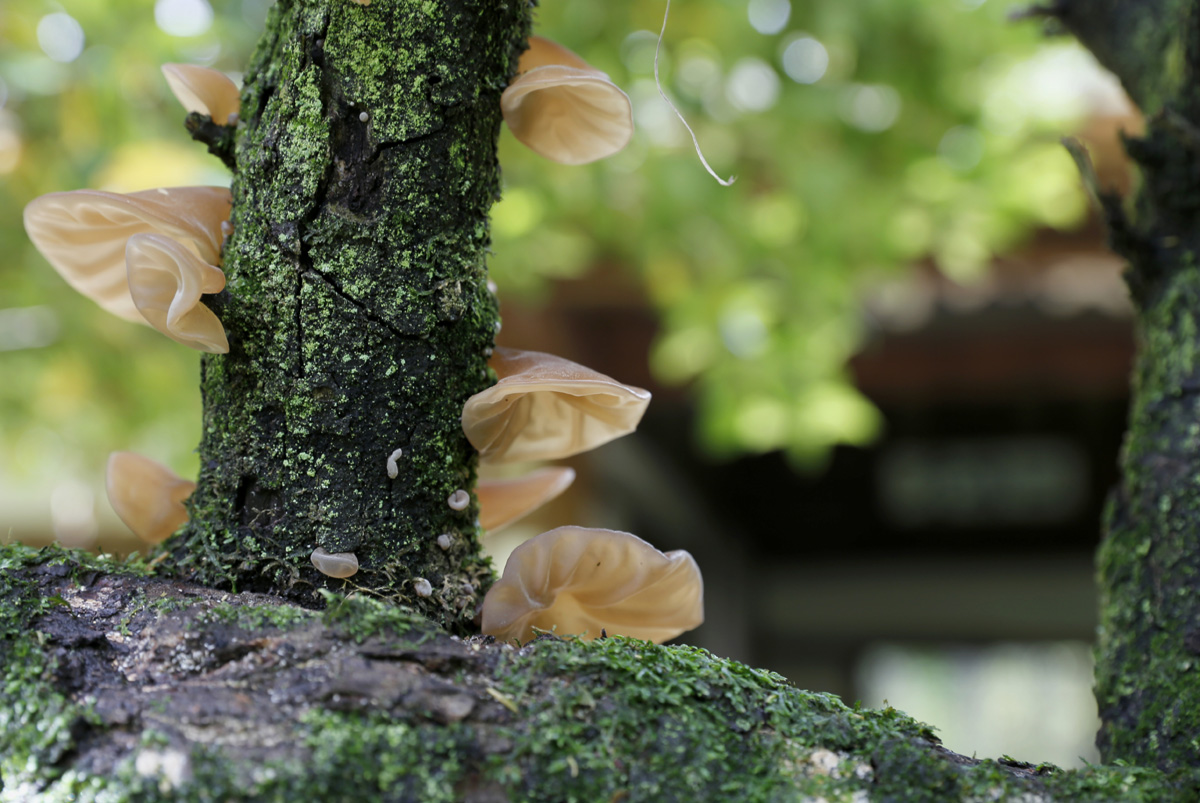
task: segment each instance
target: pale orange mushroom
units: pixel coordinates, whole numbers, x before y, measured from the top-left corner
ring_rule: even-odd
[[[169,237],[150,233],[133,235],[128,241],[126,255],[128,286],[135,304],[147,322],[171,339],[198,350],[213,353],[228,353],[228,341],[221,322],[209,308],[200,302],[201,295],[220,292],[225,287],[225,276],[221,270],[200,260],[191,250]]]
[[[240,107],[240,92],[236,84],[222,72],[210,68],[194,65],[169,63],[162,65],[161,69],[172,92],[188,112],[195,112],[208,115],[218,124],[227,125],[236,123]]]
[[[469,398],[463,407],[462,424],[467,438],[480,453],[481,461],[494,464],[508,462],[558,459],[589,450],[635,430],[650,401],[650,393],[642,389],[624,385],[611,378],[568,360],[544,353],[496,347],[489,363],[500,379],[497,384]]]
[[[106,467],[106,490],[111,506],[124,523],[143,541],[153,544],[163,541],[188,521],[188,512],[182,503],[195,491],[196,483],[181,478],[165,466],[151,459],[132,452],[115,452],[109,455]]]
[[[575,479],[575,471],[568,467],[548,467],[514,479],[492,480],[480,480],[476,489],[479,506],[479,523],[485,531],[494,532],[517,521],[558,496],[568,488]]]
[[[506,123],[517,139],[540,155],[557,162],[574,165],[588,163],[611,155],[622,149],[631,139],[633,131],[632,109],[628,96],[604,73],[593,68],[573,52],[549,40],[536,36],[529,38],[529,48],[520,58],[517,77],[501,95],[501,108]]]
[[[662,643],[703,623],[703,581],[694,559],[685,551],[662,552],[632,534],[602,529],[562,527],[532,538],[511,552],[501,579],[487,592],[482,607],[482,632],[502,640],[533,638],[536,629],[593,639],[603,634],[628,636]]]
[[[125,258],[127,241],[135,234],[152,233],[162,234],[183,244],[205,263],[219,265],[222,239],[221,223],[230,217],[231,191],[222,187],[185,187],[121,194],[91,190],[52,193],[35,199],[24,208],[25,229],[40,252],[74,289],[97,302],[104,309],[130,321],[146,323],[130,295]]]

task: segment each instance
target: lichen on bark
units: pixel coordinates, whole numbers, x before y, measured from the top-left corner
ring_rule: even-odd
[[[171,566],[206,585],[275,591],[313,600],[316,587],[350,587],[405,602],[451,629],[464,629],[492,575],[479,551],[476,503],[459,512],[446,505],[455,490],[474,488],[476,457],[458,422],[465,398],[491,384],[486,363],[498,324],[497,305],[486,285],[487,212],[500,190],[495,148],[500,122],[499,98],[528,36],[529,7],[497,0],[400,1],[365,4],[326,0],[282,0],[271,9],[266,30],[245,76],[235,150],[233,229],[223,252],[228,288],[210,303],[229,333],[230,353],[203,358],[204,415],[199,486],[190,503],[191,523],[169,546]],[[361,569],[345,586],[316,572],[308,557],[317,548],[356,554]],[[435,592],[427,598],[413,593],[414,580],[427,578]],[[389,477],[385,461],[401,448],[398,477]],[[453,535],[450,550],[436,546],[442,533]]]

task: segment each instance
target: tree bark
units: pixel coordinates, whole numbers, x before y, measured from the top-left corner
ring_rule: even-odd
[[[500,120],[499,99],[528,36],[529,7],[500,0],[392,1],[366,5],[346,0],[279,0],[246,74],[236,135],[232,227],[223,255],[228,287],[210,303],[230,337],[230,353],[203,358],[204,419],[198,489],[189,502],[191,523],[171,544],[171,566],[209,586],[279,592],[315,601],[315,589],[347,585],[319,574],[309,560],[314,549],[355,554],[361,569],[347,582],[355,589],[404,602],[451,629],[464,630],[492,577],[479,553],[476,501],[459,511],[446,501],[456,490],[473,490],[477,455],[460,430],[462,402],[491,383],[486,364],[498,326],[497,303],[486,286],[487,211],[500,190],[495,148]],[[416,580],[428,580],[432,595],[414,593]],[[397,475],[390,478],[387,462],[398,449]],[[449,550],[436,545],[443,532],[452,536]]]
[[[615,638],[581,642],[545,636],[518,649],[479,636],[459,640],[407,609],[366,597],[328,596],[328,608],[318,613],[267,595],[230,593],[158,578],[79,553],[0,546],[0,801],[169,801],[176,803],[219,801],[587,801],[892,801],[912,803],[975,801],[1158,803],[1195,800],[1200,791],[1196,774],[1168,775],[1126,766],[1065,772],[1049,766],[965,758],[941,748],[930,729],[893,709],[851,710],[830,695],[799,691],[775,674],[717,658],[701,650]]]
[[[1141,173],[1141,182],[1132,199],[1122,200],[1091,184],[1108,220],[1111,247],[1130,262],[1126,276],[1135,305],[1138,353],[1134,370],[1129,427],[1121,458],[1122,480],[1110,496],[1098,561],[1101,611],[1097,652],[1096,691],[1102,724],[1097,740],[1102,758],[1167,769],[1200,767],[1200,488],[1200,328],[1200,85],[1200,6],[1193,0],[1062,0],[1045,11],[1058,19],[1116,75],[1147,118],[1145,136],[1126,139],[1126,151]]]

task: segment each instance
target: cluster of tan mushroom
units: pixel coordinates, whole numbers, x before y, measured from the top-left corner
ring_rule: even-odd
[[[606,632],[663,642],[703,622],[703,584],[693,557],[682,551],[663,553],[632,534],[602,529],[562,527],[531,538],[511,553],[500,580],[488,591],[481,609],[481,630],[502,640],[531,638],[538,629],[595,638]],[[649,402],[650,394],[567,360],[547,354],[496,347],[489,363],[499,382],[465,402],[462,419],[464,431],[485,465],[564,458],[596,447],[635,430]],[[505,512],[492,505],[494,484],[480,482],[481,525],[487,529],[510,522],[563,491],[574,477],[563,469],[545,469],[505,485],[524,489],[504,497]]]
[[[204,295],[218,293],[226,286],[220,265],[223,241],[230,232],[231,193],[226,187],[180,187],[149,190],[127,194],[90,190],[53,193],[35,199],[25,207],[24,226],[35,246],[72,287],[108,311],[127,320],[150,325],[168,337],[191,348],[210,353],[228,353],[229,344],[221,322],[201,300]],[[106,467],[106,490],[115,512],[145,543],[159,543],[185,523],[188,517],[183,503],[196,487],[157,462],[131,452],[112,453]],[[170,88],[186,109],[208,115],[221,124],[236,125],[240,91],[230,79],[218,71],[193,66],[168,64],[162,67]]]
[[[502,640],[531,638],[539,630],[596,638],[606,632],[663,642],[703,622],[703,584],[696,562],[684,551],[664,553],[632,534],[601,529],[562,527],[531,538],[511,553],[500,580],[488,591],[481,608],[481,630]],[[635,430],[649,402],[650,394],[553,355],[496,347],[488,363],[498,376],[497,384],[467,400],[463,413],[463,431],[479,452],[482,465],[558,459],[586,451]],[[532,37],[519,63],[519,73],[500,99],[504,118],[517,139],[541,155],[563,164],[582,164],[612,155],[629,143],[633,129],[630,99],[605,76],[572,52],[542,37]],[[569,469],[544,469],[502,486],[482,480],[478,487],[481,527],[492,532],[561,493],[575,477]]]
[[[25,207],[25,227],[36,247],[71,286],[121,318],[150,325],[179,343],[214,354],[230,350],[223,325],[201,299],[225,288],[220,249],[230,229],[231,192],[222,187],[185,187],[122,194],[85,190],[44,195]],[[702,623],[702,582],[694,560],[685,552],[662,553],[634,535],[607,530],[563,527],[535,537],[513,551],[502,577],[488,593],[480,611],[483,631],[502,639],[527,639],[538,629],[593,638],[606,631],[662,642]],[[486,464],[560,459],[598,446],[635,429],[650,395],[559,357],[496,347],[490,361],[499,383],[467,400],[462,416],[463,430]],[[546,158],[565,164],[582,164],[608,156],[626,146],[634,131],[629,99],[611,80],[572,52],[542,37],[531,37],[517,76],[500,98],[504,119],[518,140]],[[196,486],[153,460],[130,452],[112,453],[106,468],[106,487],[113,509],[140,539],[159,544],[188,520],[184,503]],[[516,479],[479,482],[480,527],[494,533],[563,492],[576,477],[571,468],[550,466]],[[187,65],[165,65],[162,69],[173,92],[188,111],[207,115],[221,125],[237,125],[240,95],[235,84],[219,71]],[[358,561],[353,554],[331,554],[319,548],[312,553],[312,564],[328,576],[346,578],[358,572]],[[447,501],[458,510],[470,501],[462,490]],[[388,473],[395,471],[396,453],[388,458]],[[437,541],[448,549],[448,533]]]

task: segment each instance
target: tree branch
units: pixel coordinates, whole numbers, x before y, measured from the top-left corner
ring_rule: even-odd
[[[849,709],[832,696],[799,691],[774,674],[716,658],[702,650],[611,638],[586,643],[545,636],[519,649],[483,638],[455,639],[414,613],[367,598],[328,596],[325,610],[311,611],[263,594],[232,594],[121,570],[112,563],[65,550],[0,547],[0,654],[5,693],[0,703],[0,794],[57,799],[82,791],[143,800],[568,800],[746,800],[793,799],[938,801],[993,800],[1168,800],[1192,790],[1191,781],[1129,768],[1061,771],[1049,766],[970,759],[943,749],[928,728],[898,712]]]

